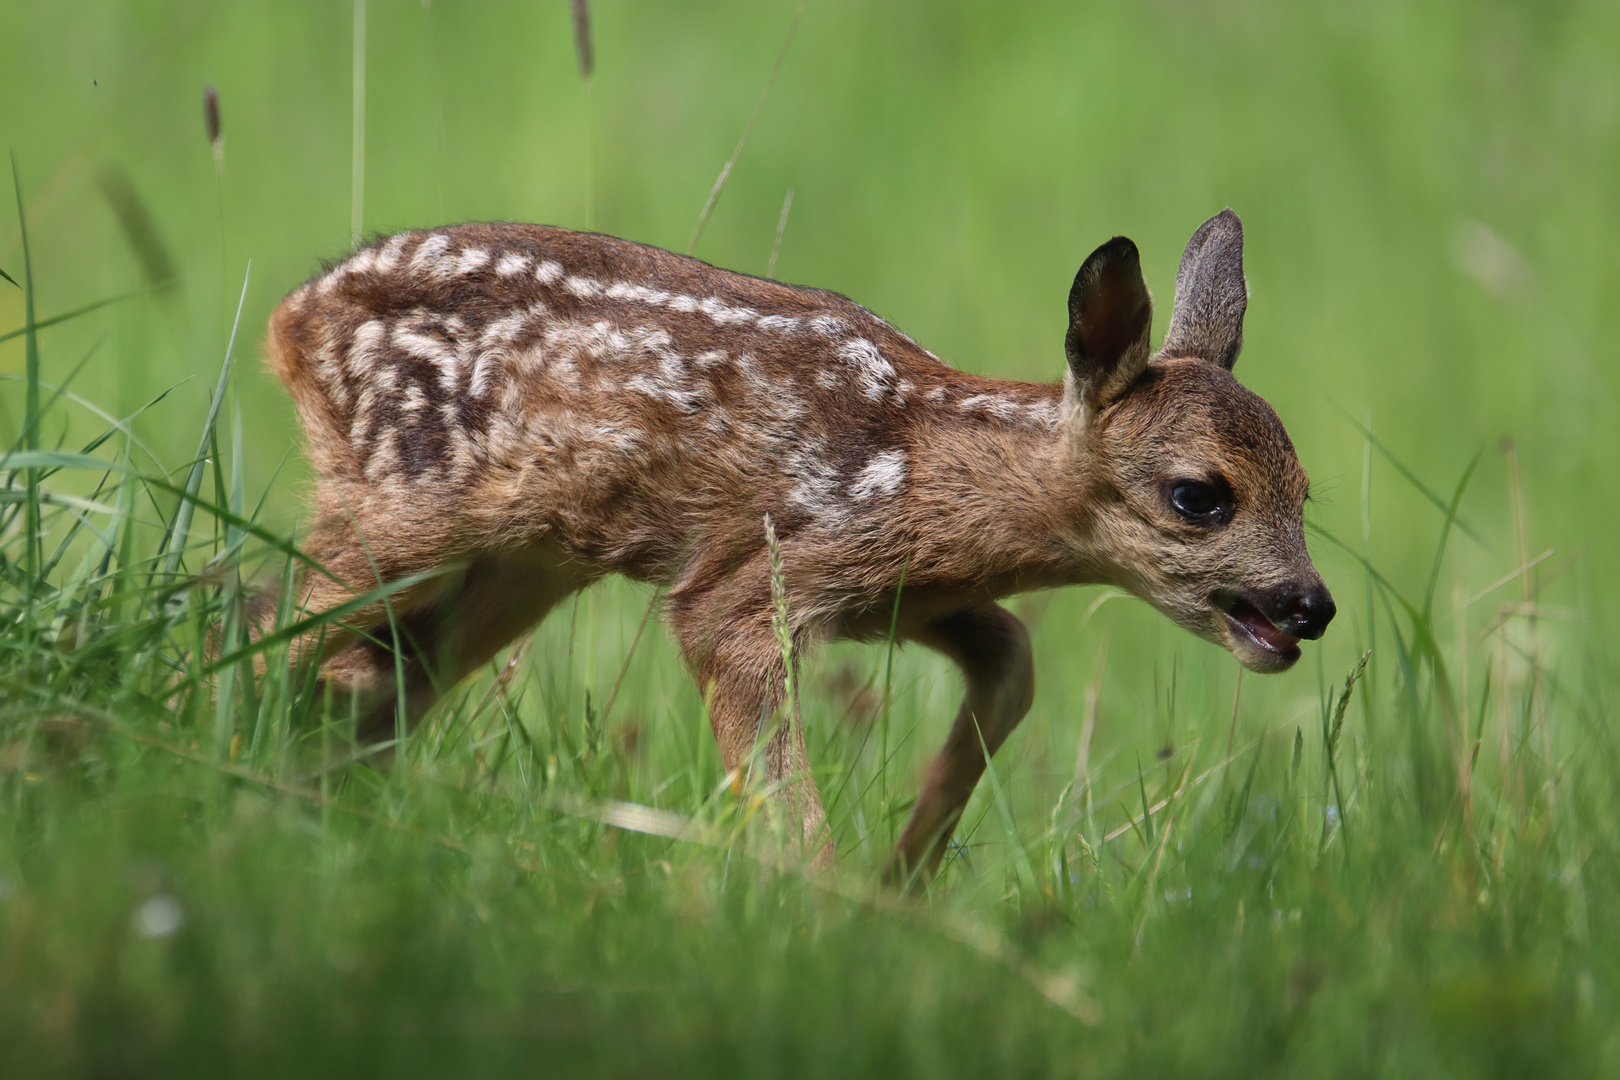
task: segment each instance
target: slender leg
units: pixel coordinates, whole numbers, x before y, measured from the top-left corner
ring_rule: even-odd
[[[299,615],[328,611],[378,587],[380,582],[394,581],[428,571],[448,561],[435,543],[410,546],[374,542],[362,535],[349,515],[328,515],[306,544],[305,548],[328,572],[300,569],[294,597]],[[450,577],[432,578],[351,612],[340,621],[297,639],[292,649],[294,663],[327,659],[354,641],[352,631],[366,631],[387,621],[389,611],[405,612],[422,605],[450,585]],[[266,623],[275,603],[270,595],[258,614]]]
[[[763,597],[748,605],[748,614],[740,615],[718,595],[676,597],[671,607],[671,620],[698,685],[708,702],[712,726],[725,770],[760,781],[787,818],[800,821],[804,843],[819,846],[814,862],[818,868],[830,863],[833,849],[824,834],[826,817],[810,770],[802,722],[792,707],[785,708],[785,672],[781,650],[773,631],[767,579]],[[770,736],[756,757],[756,743],[762,733]],[[725,606],[726,618],[716,617]]]
[[[541,618],[557,601],[588,582],[591,576],[557,550],[541,544],[516,550],[458,553],[450,538],[454,515],[375,501],[352,505],[330,491],[323,492],[321,520],[305,548],[328,572],[301,570],[295,592],[299,612],[327,612],[385,583],[460,563],[460,567],[397,591],[293,642],[293,662],[319,662],[322,680],[338,703],[355,702],[358,707],[358,737],[367,741],[393,733],[401,681],[406,694],[408,719],[414,721],[448,688]],[[249,611],[257,633],[267,630],[276,599],[273,592],[260,595]]]
[[[1004,608],[994,604],[958,612],[928,625],[915,639],[959,663],[966,677],[966,693],[945,745],[931,765],[923,788],[883,875],[888,882],[919,888],[937,869],[952,833],[986,765],[986,752],[993,754],[1027,713],[1033,698],[1033,667],[1028,633],[1022,623]]]
[[[487,553],[479,557],[427,602],[404,612],[393,625],[385,621],[370,630],[370,640],[359,639],[327,660],[321,675],[335,686],[337,701],[357,691],[361,702],[356,735],[365,742],[383,739],[393,734],[402,675],[408,720],[413,723],[448,689],[541,619],[558,602],[584,582],[520,559]]]

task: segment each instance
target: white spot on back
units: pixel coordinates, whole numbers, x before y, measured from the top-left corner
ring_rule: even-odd
[[[958,404],[958,408],[965,412],[982,412],[1008,422],[1016,422],[1024,418],[1024,409],[1021,403],[992,394],[979,394],[965,399]]]
[[[546,310],[543,304],[535,303],[526,309],[508,314],[487,324],[480,335],[477,345],[477,357],[468,392],[470,396],[477,397],[485,392],[495,369],[503,365],[508,355],[510,347],[523,332],[534,322],[545,317]]]
[[[840,337],[846,334],[849,328],[847,322],[841,317],[830,314],[822,314],[811,319],[809,325],[812,330],[824,336],[831,337]]]
[[[818,520],[841,517],[841,507],[837,497],[838,477],[836,468],[827,460],[825,444],[817,440],[789,455],[784,465],[784,473],[795,480],[787,495],[787,500]]]
[[[557,262],[550,260],[544,260],[537,266],[534,276],[537,282],[548,285],[553,284],[562,278],[565,272],[563,267]]]
[[[865,338],[853,338],[838,345],[838,355],[854,369],[864,395],[873,400],[880,400],[891,384],[895,376],[894,368],[873,343]]]
[[[384,342],[386,326],[382,321],[373,319],[363,323],[356,329],[352,343],[340,358],[344,374],[355,381],[365,381],[370,374],[378,349]]]
[[[744,307],[733,307],[714,297],[710,297],[700,302],[699,309],[712,320],[722,325],[738,325],[757,320],[760,314],[752,308]]]
[[[1050,428],[1055,428],[1060,422],[1060,411],[1056,402],[1046,401],[1039,401],[1028,405],[1027,408],[1031,417],[1040,425]]]
[[[428,270],[444,256],[449,249],[450,243],[448,236],[442,233],[434,233],[429,236],[418,246],[411,259],[411,267],[415,270]]]
[[[376,265],[378,254],[376,248],[368,248],[356,254],[343,264],[342,269],[345,274],[361,274],[371,271]]]
[[[453,274],[464,275],[470,274],[484,267],[491,259],[490,251],[482,248],[467,248],[450,264],[448,271]]]
[[[387,273],[394,270],[407,240],[407,234],[402,233],[391,237],[382,247],[378,254],[374,268],[378,273]]]
[[[438,369],[440,385],[448,395],[456,392],[461,359],[454,348],[434,335],[424,332],[419,321],[409,318],[395,325],[392,335],[392,344],[406,354],[430,362]]]
[[[906,478],[906,461],[904,453],[898,450],[888,450],[875,455],[855,478],[850,490],[852,498],[862,500],[876,496],[891,496],[898,493]]]
[[[635,375],[625,383],[628,388],[673,405],[686,412],[695,412],[699,405],[711,400],[707,387],[691,387],[683,357],[671,347],[672,338],[666,330],[653,327],[639,327],[628,332],[629,346],[634,353],[656,360],[656,372]]]
[[[583,299],[593,297],[599,294],[602,290],[600,283],[591,278],[570,275],[563,282],[563,288],[572,294]]]
[[[604,295],[611,298],[653,305],[659,305],[665,303],[673,295],[665,291],[651,288],[643,285],[628,283],[614,283],[603,289]]]
[[[518,253],[507,253],[498,261],[495,270],[499,277],[513,277],[524,273],[528,270],[529,264],[528,258]]]

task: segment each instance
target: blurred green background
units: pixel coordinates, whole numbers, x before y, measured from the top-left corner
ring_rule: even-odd
[[[965,369],[1052,380],[1061,372],[1065,289],[1084,254],[1116,232],[1137,240],[1166,326],[1176,263],[1190,229],[1226,204],[1245,216],[1253,297],[1241,376],[1280,410],[1323,497],[1319,520],[1347,536],[1358,532],[1362,437],[1340,412],[1365,420],[1435,486],[1448,486],[1476,451],[1510,435],[1520,443],[1537,534],[1583,549],[1614,533],[1616,423],[1616,182],[1620,177],[1620,12],[1611,4],[1422,3],[868,4],[813,0],[697,253],[721,266],[763,273],[786,191],[795,191],[777,275],[850,294]],[[15,156],[30,214],[42,317],[141,285],[140,268],[97,182],[109,167],[128,175],[180,273],[173,294],[126,303],[52,333],[48,362],[58,372],[100,342],[77,386],[110,409],[214,370],[246,262],[255,265],[243,321],[251,344],[279,296],[350,245],[351,24],[348,4],[151,2],[0,5],[2,141]],[[596,229],[684,251],[705,198],[754,107],[796,10],[790,3],[594,4],[596,57],[589,134],[565,3],[369,2],[364,233],[478,218],[586,225],[587,143],[593,148]],[[295,431],[284,397],[258,373],[247,432],[262,486]],[[202,130],[203,84],[219,87],[226,143],[221,183]],[[1501,471],[1488,461],[1469,509],[1482,527],[1500,507]],[[0,268],[21,272],[16,219],[0,227]],[[0,291],[0,326],[21,326],[21,293]],[[1406,492],[1388,490],[1379,507],[1404,524]],[[0,369],[21,370],[21,341],[0,345]],[[208,379],[197,377],[175,404],[202,400]],[[1384,560],[1401,560],[1401,531],[1389,529]]]
[[[1539,637],[1512,638],[1513,688],[1540,687],[1540,651],[1569,708],[1551,746],[1566,765],[1587,755],[1606,718],[1617,657],[1605,630],[1620,594],[1620,376],[1613,343],[1620,338],[1620,6],[1610,2],[1167,0],[1137,4],[811,1],[695,253],[719,266],[764,273],[787,192],[793,191],[775,276],[851,295],[960,368],[1051,381],[1062,372],[1067,289],[1082,258],[1121,232],[1139,243],[1163,335],[1182,246],[1198,223],[1228,204],[1244,216],[1251,301],[1238,377],[1275,405],[1313,481],[1312,548],[1342,614],[1292,674],[1244,682],[1238,739],[1280,728],[1265,767],[1287,772],[1289,727],[1311,731],[1324,694],[1391,625],[1351,548],[1415,599],[1434,577],[1439,638],[1458,647],[1463,701],[1486,692],[1486,660],[1461,656],[1491,637],[1522,584],[1483,594],[1531,555]],[[169,467],[190,459],[250,259],[240,355],[251,361],[268,312],[285,292],[352,245],[353,20],[351,4],[257,0],[46,3],[0,0],[0,143],[12,153],[24,201],[41,319],[135,290],[134,295],[42,333],[44,381],[72,378],[75,393],[118,416],[177,386],[136,428]],[[365,60],[363,234],[473,219],[539,220],[686,250],[710,189],[756,108],[799,6],[792,2],[593,2],[596,67],[588,96],[581,84],[566,2],[368,0]],[[1035,631],[1039,690],[1032,715],[999,760],[1023,822],[1039,821],[1073,773],[1086,691],[1101,688],[1092,766],[1112,785],[1135,782],[1137,763],[1204,739],[1200,769],[1228,731],[1235,663],[1136,603],[1103,603],[1094,589],[1019,600]],[[632,661],[619,723],[648,729],[628,795],[680,807],[719,777],[696,697],[664,637],[650,633]],[[1522,1005],[1590,1022],[1613,1002],[1613,963],[1583,982],[1554,960],[1544,983],[1492,937],[1424,1006],[1438,1029],[1489,1030]],[[558,690],[569,627],[549,624],[530,660],[547,707],[569,712],[611,688],[648,594],[608,584],[581,603],[578,663]],[[268,488],[265,520],[283,534],[295,529],[308,476],[288,398],[255,361],[240,366],[249,504]],[[906,788],[947,725],[956,686],[943,661],[908,651],[895,666],[896,704],[920,724],[885,785]],[[813,666],[806,714],[832,771],[862,738],[842,721],[882,657],[841,646]],[[1116,997],[1146,1003],[1208,928],[1199,923],[1112,989]],[[1445,500],[1478,455],[1444,565],[1432,567],[1445,517],[1391,459]],[[1387,694],[1351,716],[1361,754],[1401,723]],[[77,405],[52,412],[42,440],[74,446],[104,425]],[[1511,917],[1576,951],[1586,939],[1526,899]],[[1129,967],[1132,914],[1106,924],[1115,944],[1081,951],[1093,973],[1107,955]],[[24,260],[16,213],[0,211],[0,268],[21,281]],[[223,168],[203,136],[203,86],[217,86],[223,117]],[[1489,1000],[1469,997],[1475,965],[1528,974]],[[22,384],[0,383],[0,440],[21,430]],[[1533,874],[1565,875],[1593,854],[1572,839]],[[0,282],[0,335],[24,324],[23,292]],[[1586,829],[1613,832],[1615,802],[1595,795]],[[23,340],[0,341],[0,374],[23,371]],[[1411,830],[1410,871],[1436,838],[1428,818]],[[1384,686],[1421,693],[1381,647]],[[1302,868],[1299,887],[1329,910],[1332,887]],[[561,906],[595,903],[591,887],[560,884]],[[786,956],[748,920],[754,956]],[[1522,473],[1523,536],[1511,500],[1513,462]],[[844,840],[871,823],[833,813]],[[1482,1066],[1552,1060],[1488,1053]],[[1210,952],[1200,970],[1242,980]],[[855,934],[837,956],[878,947]],[[121,850],[122,840],[98,838],[85,851]]]
[[[1252,301],[1239,376],[1278,408],[1314,481],[1314,521],[1358,548],[1369,494],[1373,563],[1413,592],[1425,578],[1441,517],[1379,457],[1365,493],[1363,423],[1444,496],[1477,452],[1486,452],[1461,512],[1477,538],[1457,546],[1457,574],[1488,581],[1516,566],[1499,438],[1519,445],[1532,551],[1559,550],[1539,572],[1566,608],[1585,596],[1589,618],[1620,597],[1612,538],[1620,528],[1620,378],[1614,366],[1620,173],[1620,10],[1609,4],[1424,3],[868,4],[814,0],[697,250],[717,265],[763,273],[786,192],[794,191],[776,275],[852,295],[961,368],[1017,378],[1058,378],[1068,282],[1087,251],[1117,232],[1137,240],[1165,327],[1181,247],[1197,223],[1227,204],[1245,216]],[[1,4],[0,139],[14,154],[29,210],[41,318],[143,286],[141,264],[104,191],[109,170],[126,177],[178,272],[177,284],[49,331],[46,381],[89,356],[75,389],[120,416],[179,383],[141,432],[175,461],[190,453],[248,260],[254,267],[242,322],[249,355],[278,297],[351,244],[352,16],[346,3]],[[754,109],[797,10],[793,3],[594,4],[595,74],[587,112],[565,3],[370,2],[366,53],[364,234],[477,218],[587,225],[633,239],[684,251],[708,192]],[[277,474],[268,518],[291,529],[304,473],[288,399],[257,363],[244,364],[248,489],[256,494]],[[1367,634],[1357,566],[1315,542],[1346,614],[1327,645],[1347,663]],[[1206,651],[1140,611],[1130,652]],[[225,134],[221,177],[202,131],[202,86],[218,86]],[[16,219],[0,225],[0,269],[21,273]],[[22,325],[21,291],[0,289],[0,327]],[[0,371],[22,370],[22,340],[0,344]],[[20,391],[5,398],[0,436],[17,431]]]

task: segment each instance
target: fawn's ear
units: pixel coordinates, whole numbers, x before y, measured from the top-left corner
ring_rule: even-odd
[[[1238,216],[1229,207],[1200,226],[1188,242],[1178,271],[1174,310],[1162,351],[1164,355],[1198,357],[1231,369],[1242,346],[1242,325],[1247,303],[1247,291],[1243,271],[1243,226]]]
[[[1092,251],[1079,270],[1069,296],[1070,323],[1065,344],[1070,370],[1088,408],[1099,409],[1118,397],[1142,371],[1148,359],[1152,311],[1151,298],[1143,280],[1136,245],[1128,238],[1116,237]]]

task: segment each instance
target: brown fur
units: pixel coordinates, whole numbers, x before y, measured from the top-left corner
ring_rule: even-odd
[[[1070,371],[1063,385],[998,381],[956,371],[864,309],[839,295],[752,278],[624,240],[533,225],[468,225],[380,240],[289,295],[270,320],[269,361],[295,397],[319,479],[311,552],[331,573],[301,579],[300,604],[325,611],[385,581],[455,567],[344,620],[351,632],[325,635],[323,677],[363,701],[362,736],[393,730],[397,629],[412,717],[577,589],[610,572],[668,587],[667,617],[708,704],[725,768],[746,769],[763,715],[782,705],[784,669],[774,631],[764,517],[779,531],[797,651],[831,639],[884,637],[900,590],[898,635],[950,655],[966,673],[967,697],[896,849],[892,872],[919,881],[933,870],[985,763],[1029,708],[1034,686],[1027,632],[996,600],[1023,590],[1086,582],[1118,583],[1261,670],[1288,666],[1236,631],[1219,606],[1240,592],[1282,612],[1291,587],[1320,589],[1299,529],[1306,481],[1272,410],[1197,350],[1200,326],[1181,326],[1182,355],[1147,359],[1149,305],[1130,241],[1112,240],[1086,262],[1071,298]],[[763,777],[797,808],[806,840],[820,844],[824,819],[797,725],[780,725],[762,753]],[[1166,504],[1167,483],[1219,473],[1236,507],[1220,526],[1190,526]],[[1234,355],[1232,326],[1218,325],[1210,339]]]

